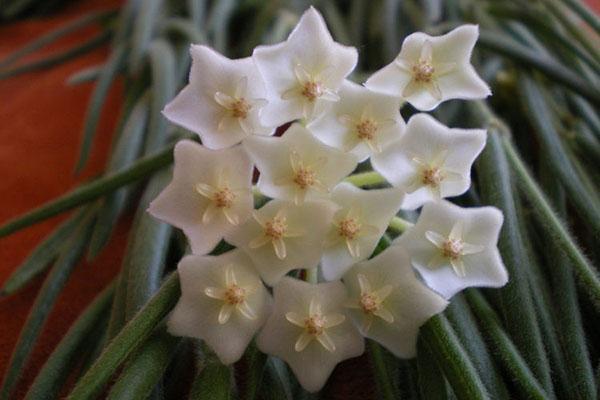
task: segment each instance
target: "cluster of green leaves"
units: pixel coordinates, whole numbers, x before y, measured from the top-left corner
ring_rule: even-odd
[[[422,327],[416,360],[397,360],[375,342],[369,342],[370,369],[365,368],[365,381],[373,380],[379,398],[434,399],[592,399],[597,397],[599,359],[600,282],[598,275],[600,224],[599,176],[600,146],[600,84],[600,20],[577,0],[511,0],[502,2],[474,0],[359,0],[317,2],[338,42],[359,46],[361,63],[353,78],[358,81],[396,56],[403,36],[414,31],[442,33],[458,23],[478,22],[482,33],[474,61],[496,94],[488,103],[447,102],[435,111],[436,117],[451,126],[485,126],[489,133],[487,146],[476,165],[473,188],[455,201],[466,206],[493,205],[502,209],[505,219],[499,246],[510,275],[510,283],[500,290],[468,290],[454,297],[448,309]],[[84,16],[32,42],[0,62],[0,79],[58,64],[108,42],[112,50],[106,63],[80,71],[69,79],[69,84],[95,83],[88,109],[77,171],[86,165],[107,93],[117,78],[125,80],[125,94],[110,159],[102,176],[0,227],[0,237],[72,209],[74,213],[41,243],[3,285],[2,295],[11,295],[39,275],[48,271],[18,341],[0,391],[0,399],[10,399],[54,302],[78,262],[87,255],[90,260],[102,251],[121,215],[130,207],[137,209],[120,274],[79,317],[46,362],[27,394],[28,399],[58,398],[68,377],[77,381],[68,398],[89,399],[104,394],[111,399],[156,398],[317,398],[302,391],[283,363],[250,347],[241,362],[232,367],[221,366],[199,341],[171,337],[165,332],[164,320],[181,294],[175,265],[188,248],[180,234],[146,214],[147,205],[169,181],[173,142],[189,134],[169,126],[159,112],[186,81],[189,67],[189,43],[207,43],[232,58],[248,55],[255,45],[283,40],[309,2],[302,0],[128,1],[118,10],[97,12]],[[57,54],[23,64],[21,58],[91,24],[103,28],[98,36]],[[336,387],[328,385],[321,397],[335,398]],[[25,0],[12,0],[13,7],[33,4]],[[406,228],[398,224],[388,232],[392,236]],[[378,250],[390,244],[386,234]]]

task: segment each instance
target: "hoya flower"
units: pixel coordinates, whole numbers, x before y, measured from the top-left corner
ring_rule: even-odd
[[[173,180],[150,205],[148,211],[155,217],[183,230],[188,238],[194,254],[205,254],[211,251],[222,238],[237,225],[249,218],[253,209],[253,199],[251,190],[252,164],[241,146],[218,150],[210,150],[197,143],[184,139],[176,145],[174,152],[174,169]]]
[[[403,200],[403,191],[395,188],[376,190],[361,190],[348,183],[341,183],[333,191],[331,200],[339,206],[329,230],[321,263],[323,277],[328,280],[340,279],[343,274],[355,263],[367,259],[372,253],[392,218],[398,211]]]
[[[324,144],[315,138],[306,128],[297,123],[290,126],[281,138],[251,137],[244,141],[243,145],[260,172],[260,177],[257,184],[260,191],[267,196],[280,199],[293,200],[299,205],[306,199],[310,199],[327,197],[329,190],[355,169],[357,162],[355,156],[340,151]]]
[[[446,307],[448,302],[423,284],[416,276],[411,266],[409,254],[401,246],[391,246],[372,259],[355,265],[344,277],[344,282],[349,294],[347,305],[351,318],[360,329],[363,335],[380,343],[398,357],[410,358],[416,355],[416,344],[419,327],[431,317],[443,311]]]
[[[331,109],[324,113],[316,120],[309,125],[309,129],[313,132],[315,136],[328,145],[355,154],[360,161],[364,160],[373,154],[378,153],[393,141],[399,139],[404,129],[405,124],[399,113],[400,100],[395,97],[375,92],[345,79],[339,91],[340,100],[333,105]]]
[[[240,359],[252,338],[265,322],[271,308],[271,298],[252,266],[252,261],[239,250],[234,250],[219,256],[186,256],[179,262],[178,269],[181,286],[181,297],[170,316],[168,322],[168,331],[174,335],[198,338],[204,340],[224,364],[230,364]]]
[[[232,60],[225,57],[207,46],[192,45],[190,52],[192,57],[192,65],[188,84],[164,109],[163,114],[172,122],[198,134],[206,147],[213,149],[226,148],[238,143],[248,135],[271,135],[275,128],[263,126],[260,120],[261,109],[267,104],[267,93],[262,79],[251,58]]]
[[[372,167],[389,181],[393,186],[401,188],[407,193],[402,208],[407,209],[415,209],[429,201],[462,194],[469,188],[471,183],[470,172],[472,164],[484,147],[486,140],[486,130],[477,130],[451,129],[445,126],[427,114],[417,114],[409,120],[405,133],[399,141],[392,144],[382,153],[372,157]]]
[[[320,390],[337,364],[346,359],[358,356],[364,352],[364,339],[344,314],[344,304],[347,300],[345,287],[340,281],[330,283],[312,284],[285,276],[274,289],[274,309],[257,339],[257,346],[261,351],[279,357],[289,364],[299,382],[307,391],[314,392]]]
[[[270,126],[276,126],[300,118],[311,119],[317,110],[322,110],[330,103],[339,100],[337,92],[345,77],[349,75],[357,63],[358,55],[355,48],[345,46],[334,42],[320,13],[312,7],[304,13],[299,22],[286,41],[278,44],[258,47],[253,51],[253,57],[270,93],[269,104],[262,116],[263,122]]]
[[[432,110],[442,102],[451,99],[479,99],[487,97],[491,94],[489,87],[477,74],[470,62],[471,54],[478,37],[478,25],[463,25],[441,36],[435,37],[419,32],[411,34],[404,40],[400,53],[394,61],[371,76],[365,84],[368,88],[400,97],[408,101],[416,108],[423,111]]]
[[[291,202],[279,200],[273,200],[252,214],[255,216],[225,237],[228,242],[244,250],[252,259],[263,280],[269,285],[275,284],[288,272],[294,269],[317,267],[322,254],[322,244],[334,213],[334,205],[325,201],[306,202],[302,205],[296,205]]]
[[[455,293],[468,287],[500,287],[507,283],[508,276],[497,247],[498,236],[503,222],[503,214],[495,207],[462,208],[445,201],[426,204],[423,208],[417,223],[397,240],[397,244],[404,247],[411,255],[412,263],[422,276],[428,286],[446,298],[452,297]]]

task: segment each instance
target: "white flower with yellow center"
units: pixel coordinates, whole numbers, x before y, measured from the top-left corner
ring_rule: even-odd
[[[271,298],[252,265],[252,261],[238,249],[219,256],[185,256],[179,264],[178,269],[181,286],[181,297],[170,316],[167,323],[169,332],[174,335],[198,338],[204,340],[224,364],[230,364],[240,359],[252,338],[264,323],[271,309]]]
[[[345,80],[339,91],[340,100],[333,105],[331,109],[309,124],[309,130],[319,139],[328,145],[355,154],[360,162],[374,154],[380,152],[393,142],[399,139],[406,125],[399,114],[400,100],[396,97],[374,92],[362,86]]]
[[[316,268],[323,253],[322,244],[331,221],[335,209],[332,203],[325,201],[306,202],[299,206],[291,202],[279,200],[272,200],[260,209],[254,212],[254,217],[229,234],[225,239],[230,243],[244,250],[252,259],[263,280],[270,285],[277,283],[281,278],[292,269],[311,268]]]
[[[155,217],[183,230],[189,240],[193,253],[202,255],[210,252],[225,235],[250,217],[253,209],[253,199],[251,190],[252,164],[241,145],[221,150],[210,150],[199,144],[188,140],[182,140],[176,146],[174,152],[174,169],[173,180],[149,206],[148,211]]]
[[[357,63],[358,55],[355,48],[345,46],[334,42],[320,13],[312,7],[304,13],[299,22],[286,41],[275,45],[259,46],[253,52],[253,57],[270,93],[269,102],[262,117],[264,123],[270,126],[278,125],[301,118],[310,119],[331,104],[339,99],[337,92],[345,77],[349,75]]]
[[[260,120],[260,114],[267,103],[267,93],[262,78],[250,57],[236,60],[228,59],[207,46],[191,45],[192,64],[189,83],[165,108],[163,113],[170,121],[198,134],[205,146],[214,149],[226,148],[236,144],[249,135],[269,135],[274,133],[274,126],[264,126]]]
[[[408,253],[399,246],[391,246],[372,259],[355,265],[343,278],[349,293],[349,300],[347,304],[351,318],[360,329],[362,334],[380,343],[398,357],[407,358],[415,356],[417,338],[419,327],[431,317],[443,311],[449,303],[423,284],[416,276],[411,266]]]
[[[364,340],[357,330],[344,315],[344,305],[347,299],[343,284],[339,282],[312,284],[285,276],[274,289],[274,309],[257,339],[257,345],[261,351],[279,357],[288,363],[300,383],[307,391],[314,392],[320,390],[337,364],[346,359],[358,356],[364,352]]]
[[[300,204],[306,199],[326,198],[333,187],[356,168],[357,162],[355,156],[340,151],[324,144],[318,140],[305,128],[299,124],[292,124],[282,137],[251,137],[244,141],[243,145],[260,172],[260,176],[257,185],[259,189],[264,195],[278,199],[293,200],[296,204]]]
[[[406,194],[402,207],[404,209],[415,209],[428,202],[459,195],[467,191],[471,183],[470,172],[472,164],[485,146],[486,138],[485,130],[469,129],[451,129],[443,125],[427,114],[416,114],[409,120],[405,133],[401,139],[391,145],[383,152],[372,157],[373,168],[383,176],[394,186],[405,190]]]
[[[399,211],[404,195],[401,189],[394,188],[375,190],[361,190],[348,183],[341,183],[333,190],[331,199],[339,208],[334,216],[325,244],[324,254],[321,263],[323,277],[328,280],[340,279],[343,274],[355,263],[367,259],[372,253],[394,215]]]
[[[471,54],[478,37],[478,25],[463,25],[441,36],[435,37],[419,32],[411,34],[404,40],[400,53],[392,63],[379,70],[369,78],[365,84],[370,89],[405,99],[416,108],[423,111],[428,111],[437,107],[440,103],[449,99],[479,99],[487,97],[491,94],[489,87],[478,75],[470,62]]]
[[[503,222],[502,212],[493,207],[462,208],[445,201],[425,204],[416,224],[400,237],[396,243],[407,249],[411,255],[412,263],[429,286],[446,298],[452,297],[455,293],[468,287],[500,287],[507,283],[508,276],[497,247],[498,236]]]

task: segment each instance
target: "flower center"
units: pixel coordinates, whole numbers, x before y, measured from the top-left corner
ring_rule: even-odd
[[[462,254],[463,246],[463,242],[459,239],[455,239],[449,238],[443,243],[442,250],[443,256],[448,258],[452,260],[456,260],[460,258]]]
[[[246,290],[243,288],[235,284],[230,285],[225,292],[224,298],[225,302],[232,305],[236,305],[240,304],[244,302],[246,297]]]
[[[363,119],[358,123],[356,125],[356,129],[358,138],[362,140],[373,140],[377,131],[378,127],[377,122],[369,118]]]
[[[265,235],[273,239],[280,239],[284,237],[287,230],[287,223],[285,217],[279,217],[275,216],[272,220],[265,223]]]
[[[295,183],[302,189],[305,189],[315,184],[317,179],[315,171],[308,167],[300,166],[295,173],[293,181]]]
[[[230,110],[234,118],[246,119],[251,108],[251,106],[244,98],[240,98],[234,100],[230,105]]]
[[[413,77],[415,81],[420,82],[427,83],[431,81],[435,72],[434,68],[428,61],[422,60],[418,60],[420,61],[412,66]]]
[[[319,336],[324,332],[325,326],[325,319],[322,315],[318,314],[314,314],[305,319],[304,323],[306,332],[311,335],[315,336]]]
[[[230,208],[233,204],[236,197],[235,193],[227,187],[223,187],[214,193],[213,200],[217,208]]]
[[[437,187],[441,183],[444,178],[442,171],[436,167],[429,167],[431,168],[424,169],[422,173],[422,183],[425,185],[429,185],[433,187]]]
[[[380,307],[380,302],[378,298],[374,294],[368,293],[363,293],[360,298],[360,305],[362,309],[365,313],[370,314],[376,312]]]
[[[313,102],[323,94],[323,88],[321,82],[310,80],[303,83],[302,90],[301,94],[310,102]]]
[[[342,219],[339,223],[338,227],[338,231],[339,235],[346,238],[351,240],[355,238],[358,234],[362,225],[354,218],[348,218]]]

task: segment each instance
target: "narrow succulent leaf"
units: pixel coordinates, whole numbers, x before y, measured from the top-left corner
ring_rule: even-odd
[[[389,369],[385,359],[384,351],[379,344],[369,339],[368,343],[368,347],[374,369],[373,372],[380,400],[381,399],[392,400],[397,398],[397,392],[394,386],[391,375],[395,372]]]
[[[96,81],[98,79],[105,67],[105,64],[100,64],[85,68],[84,68],[74,73],[67,78],[67,85],[75,86],[84,83]]]
[[[114,291],[115,287],[115,281],[103,290],[77,319],[56,347],[40,371],[31,385],[25,397],[26,400],[41,400],[56,397],[60,389],[67,379],[72,368],[80,356],[79,351],[81,343],[84,343],[89,335],[93,334],[103,314],[107,314]]]
[[[481,378],[490,395],[494,399],[509,399],[510,395],[502,376],[487,347],[478,326],[474,316],[471,311],[462,294],[454,297],[445,312],[448,319],[452,325],[462,345],[472,361],[474,366],[480,373]]]
[[[46,278],[31,308],[13,351],[0,393],[0,399],[6,400],[11,398],[11,394],[15,387],[33,350],[35,344],[57,298],[63,288],[85,249],[91,230],[95,210],[91,208],[86,211],[86,215],[80,223],[75,232],[72,233],[62,248],[59,257],[54,264]]]
[[[180,35],[184,38],[191,43],[197,44],[206,42],[206,38],[198,26],[187,19],[179,17],[171,17],[164,22],[163,28],[165,32],[170,33],[174,33]],[[185,52],[189,54],[189,49],[185,48]],[[198,2],[193,1],[189,2],[194,4]]]
[[[60,225],[38,245],[4,283],[0,291],[0,295],[9,295],[16,292],[49,267],[52,261],[56,259],[64,242],[69,238],[81,221],[85,212],[82,210],[76,212]]]
[[[338,7],[335,2],[324,2],[322,5],[324,15],[334,37],[336,41],[341,43],[345,45],[350,45],[351,41],[349,31],[342,16]]]
[[[172,46],[165,40],[161,39],[157,39],[150,44],[149,53],[152,75],[151,101],[147,135],[144,152],[145,155],[151,154],[164,147],[167,140],[167,131],[168,123],[166,119],[162,114],[163,107],[174,97],[177,82],[176,81],[177,75],[175,65],[175,55]]]
[[[126,53],[124,44],[114,48],[108,60],[104,66],[99,76],[90,99],[86,113],[79,156],[75,169],[75,173],[79,173],[85,166],[89,157],[92,145],[105,101],[110,88],[116,77],[121,65],[124,61]]]
[[[581,214],[582,219],[588,223],[595,232],[600,232],[600,202],[597,195],[592,194],[588,191],[578,175],[572,163],[568,157],[558,134],[553,125],[553,116],[544,99],[544,94],[532,79],[524,75],[519,78],[519,85],[526,110],[536,134],[542,145],[542,150],[547,158],[551,161],[550,166],[566,189],[569,199],[575,205],[575,209]]]
[[[575,112],[588,124],[590,128],[597,138],[600,138],[600,117],[597,112],[596,108],[583,98],[577,95],[573,95],[569,97],[570,102],[571,102]]]
[[[498,317],[481,294],[472,288],[466,291],[467,298],[480,323],[480,329],[485,332],[492,347],[497,360],[508,375],[512,378],[511,380],[517,387],[523,397],[530,399],[546,399],[550,398],[541,386],[539,382],[527,365],[525,361],[506,332],[503,330]]]
[[[513,182],[508,162],[502,148],[502,140],[500,136],[504,133],[496,127],[491,126],[488,135],[487,144],[477,164],[477,168],[480,192],[484,204],[494,205],[502,210],[504,214],[504,223],[499,239],[499,248],[510,277],[508,284],[499,293],[502,305],[503,321],[515,343],[529,365],[548,393],[552,393],[552,385],[549,365],[542,341],[540,329],[536,322],[536,314],[529,289],[526,271],[521,267],[527,264],[527,256],[521,235],[517,213],[517,206],[512,192]]]
[[[121,8],[116,24],[115,34],[112,39],[112,45],[115,46],[125,42],[131,42],[132,33],[134,26],[134,19],[138,16],[141,3],[141,0],[129,0],[124,2],[123,6]]]
[[[489,395],[474,365],[466,352],[462,346],[456,334],[444,315],[440,314],[431,318],[421,329],[420,334],[423,340],[430,349],[436,360],[438,365],[443,372],[457,397],[462,399],[481,400],[489,398]]]
[[[112,301],[110,314],[109,316],[105,341],[103,348],[119,333],[125,324],[125,314],[126,302],[127,286],[126,271],[121,270],[116,280],[116,287],[115,294]]]
[[[146,53],[149,49],[152,38],[158,25],[157,22],[160,16],[163,5],[163,0],[148,0],[139,2],[139,7],[132,6],[129,17],[134,19],[131,35],[131,47],[129,55],[129,65],[132,72],[139,72],[142,66]],[[125,32],[123,38],[128,36]],[[136,11],[134,8],[138,8]]]
[[[251,342],[247,349],[243,359],[243,363],[248,366],[247,369],[248,373],[245,382],[245,389],[244,394],[240,397],[244,400],[253,400],[257,398],[260,388],[261,383],[263,380],[264,372],[267,359],[267,355],[259,351],[254,342]]]
[[[103,21],[116,15],[116,9],[96,11],[84,14],[80,17],[66,23],[53,30],[38,37],[7,56],[0,61],[0,68],[5,68],[22,58],[27,56],[39,49],[51,44],[67,35],[94,24]]]
[[[173,145],[169,145],[164,149],[158,152],[140,159],[129,167],[113,174],[97,179],[89,183],[81,185],[75,189],[45,204],[14,219],[9,221],[4,225],[0,227],[0,237],[6,236],[21,229],[59,214],[86,203],[90,202],[119,188],[143,178],[168,165],[173,162]]]
[[[553,238],[554,246],[561,249],[571,261],[580,285],[595,306],[600,310],[600,280],[596,271],[570,234],[565,224],[554,211],[543,193],[527,169],[514,148],[509,138],[505,137],[502,142],[506,156],[517,179],[520,189],[531,204],[535,216],[542,226],[545,234]]]
[[[439,368],[435,359],[432,353],[423,340],[418,340],[417,345],[417,358],[418,380],[419,391],[421,398],[431,400],[447,400],[449,387],[441,369]]]
[[[7,79],[22,74],[49,68],[84,54],[106,43],[109,39],[111,35],[111,31],[105,31],[98,34],[86,41],[61,52],[52,54],[52,55],[20,65],[0,71],[0,79]]]
[[[265,392],[270,392],[270,398],[280,400],[293,400],[293,395],[289,371],[285,363],[281,360],[275,357],[267,356],[263,378],[264,378],[261,385],[261,394]]]
[[[236,2],[232,0],[222,0],[215,3],[211,7],[207,22],[208,33],[212,39],[212,46],[219,52],[224,53],[225,51],[228,40],[229,22],[232,14],[235,9]]]
[[[198,27],[202,27],[204,30],[205,25],[207,2],[206,0],[187,0],[186,3],[189,15],[193,24]]]
[[[112,387],[107,397],[110,400],[141,399],[146,399],[162,378],[165,371],[168,366],[176,348],[181,339],[170,335],[164,329],[160,329],[152,335],[136,353],[132,355],[120,376]]]
[[[555,60],[539,54],[507,37],[498,32],[484,31],[480,31],[479,44],[488,49],[500,53],[513,61],[528,67],[533,67],[555,81],[570,89],[574,92],[586,98],[595,105],[600,105],[600,92],[595,88],[576,74]]]
[[[591,27],[596,31],[596,34],[600,35],[600,19],[596,13],[582,2],[579,0],[561,0],[565,4],[575,13],[581,18]]]
[[[148,103],[148,96],[142,96],[127,117],[110,158],[106,173],[111,173],[116,172],[133,164],[140,153],[144,139],[144,134],[147,123],[149,110]],[[126,204],[131,191],[129,188],[123,188],[108,195],[105,199],[99,211],[97,220],[92,237],[88,253],[88,258],[94,258],[102,249],[106,244]]]
[[[147,212],[148,205],[161,192],[171,179],[171,171],[163,170],[154,175],[148,184],[140,202],[135,218],[122,268],[127,278],[127,286],[125,322],[129,321],[148,300],[159,287],[170,242],[170,237],[173,230],[171,226],[156,219]]]
[[[230,400],[233,396],[232,390],[233,382],[233,376],[230,368],[216,361],[208,361],[205,365],[201,366],[194,380],[189,397],[190,400],[201,400],[205,399],[224,400]]]
[[[180,295],[179,277],[174,271],[168,277],[154,296],[108,345],[101,355],[74,387],[68,398],[72,400],[78,400],[89,399],[100,393],[112,375],[132,352],[141,347],[157,326],[175,305]]]

